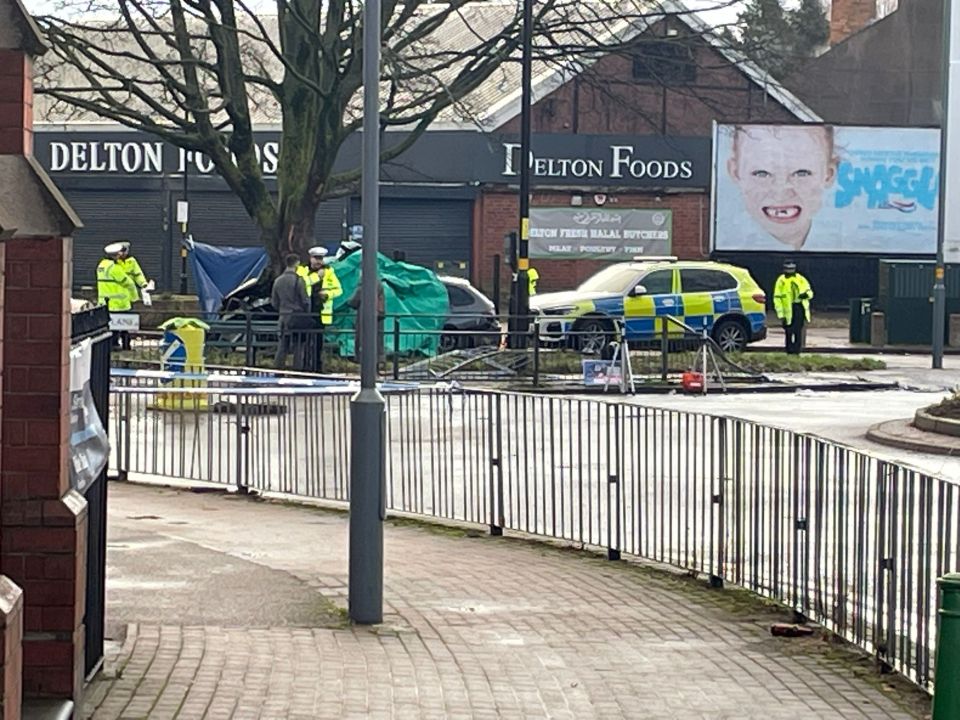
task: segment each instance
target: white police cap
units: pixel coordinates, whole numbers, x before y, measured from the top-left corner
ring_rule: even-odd
[[[313,246],[308,251],[309,256],[314,257],[325,257],[328,253],[327,247],[319,246]]]
[[[105,254],[110,255],[114,255],[119,253],[128,248],[129,248],[129,243],[117,242],[108,245],[104,247]]]

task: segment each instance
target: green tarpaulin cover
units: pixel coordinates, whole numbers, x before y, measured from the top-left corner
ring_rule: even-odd
[[[432,356],[437,353],[441,331],[449,312],[449,301],[445,287],[431,270],[420,266],[394,261],[381,254],[378,258],[378,270],[384,292],[385,319],[383,323],[385,354],[392,355],[395,351],[395,323],[399,321],[399,354]],[[356,327],[356,311],[349,303],[357,288],[360,277],[361,253],[355,252],[332,264],[343,287],[343,294],[334,301],[334,332],[327,337],[337,344],[341,355],[351,357],[354,353],[354,331]]]

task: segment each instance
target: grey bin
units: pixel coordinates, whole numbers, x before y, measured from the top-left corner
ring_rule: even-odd
[[[850,298],[849,303],[849,341],[854,344],[861,343],[869,344],[871,340],[871,315],[874,310],[875,302],[873,298],[864,298]]]

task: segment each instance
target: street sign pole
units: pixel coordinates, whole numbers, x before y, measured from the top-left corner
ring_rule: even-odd
[[[380,0],[366,0],[363,9],[363,113],[361,194],[363,235],[362,241],[360,322],[362,335],[360,339],[361,389],[351,402],[351,460],[349,538],[349,583],[348,594],[349,614],[352,621],[359,624],[373,624],[383,622],[383,523],[385,512],[384,478],[385,474],[385,403],[376,386],[379,353],[378,300],[379,159],[380,153],[379,128],[380,28]]]
[[[949,193],[960,187],[960,87],[954,86],[954,93],[950,93],[951,79],[960,83],[960,24],[953,28],[952,15],[960,15],[960,0],[944,0],[943,16],[942,82],[939,197],[937,247],[933,295],[932,368],[943,369],[944,341],[946,325],[945,249],[945,244],[949,239],[951,247],[955,247],[960,233],[958,208],[948,206]]]

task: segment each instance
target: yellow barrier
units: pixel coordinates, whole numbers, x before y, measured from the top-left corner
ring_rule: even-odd
[[[205,334],[209,326],[202,321],[191,318],[172,318],[159,327],[164,330],[161,361],[162,369],[175,372],[196,373],[203,373],[205,369]],[[208,406],[207,394],[159,393],[154,407],[159,410],[206,410]],[[172,387],[204,387],[206,382],[199,380],[172,380]]]

